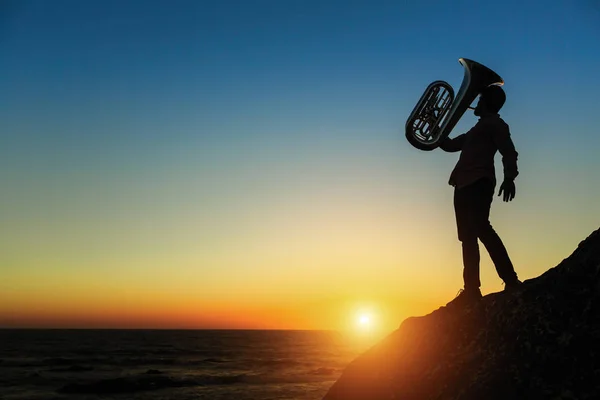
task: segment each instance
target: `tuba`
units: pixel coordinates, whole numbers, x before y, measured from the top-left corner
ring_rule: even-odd
[[[433,82],[428,86],[410,115],[406,123],[406,138],[413,146],[420,150],[429,151],[437,148],[450,133],[467,109],[472,109],[471,104],[483,89],[491,85],[501,85],[505,84],[500,76],[490,69],[479,63],[460,57],[459,62],[464,66],[464,77],[456,99],[453,89],[447,82],[438,80]]]

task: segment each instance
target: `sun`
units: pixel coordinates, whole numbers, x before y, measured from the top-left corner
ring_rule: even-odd
[[[347,323],[347,328],[356,338],[360,338],[361,341],[365,340],[369,341],[382,333],[382,328],[381,308],[373,304],[362,305],[355,306],[355,307],[348,316]]]
[[[370,331],[373,327],[373,316],[369,313],[361,313],[357,315],[356,323],[359,330],[363,332]]]

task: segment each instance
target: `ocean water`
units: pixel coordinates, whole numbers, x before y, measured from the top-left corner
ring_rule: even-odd
[[[255,400],[281,399],[292,400],[312,400],[321,399],[349,362],[367,347],[365,343],[332,331],[309,331],[129,330],[0,330],[0,399],[10,400],[125,399],[173,400],[200,399],[222,400],[226,399]]]

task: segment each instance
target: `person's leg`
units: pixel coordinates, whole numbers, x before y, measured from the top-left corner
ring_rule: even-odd
[[[454,191],[454,204],[458,235],[462,245],[463,267],[464,290],[479,289],[480,285],[480,255],[474,216],[472,211],[474,206],[474,187],[471,185]]]
[[[476,220],[475,223],[478,238],[482,242],[489,254],[494,264],[500,278],[508,285],[510,285],[518,281],[515,271],[506,249],[501,239],[497,233],[493,228],[489,220],[489,215],[494,192],[494,184],[490,181],[484,180],[478,182],[477,190],[474,194],[474,200],[473,214]]]
[[[462,242],[463,270],[464,290],[475,290],[479,289],[481,285],[480,280],[480,255],[478,242],[476,237],[469,239]]]
[[[462,244],[464,289],[460,291],[458,296],[446,305],[449,307],[468,307],[478,302],[481,298],[479,274],[479,260],[480,256],[476,228],[474,224],[475,220],[471,211],[473,206],[473,188],[469,186],[454,191],[454,206],[458,233],[458,237]]]

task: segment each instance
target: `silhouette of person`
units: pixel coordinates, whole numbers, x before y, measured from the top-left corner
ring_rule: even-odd
[[[489,215],[496,184],[494,157],[497,151],[501,153],[504,172],[504,179],[497,196],[503,195],[504,202],[512,201],[516,193],[514,181],[518,174],[517,162],[518,154],[511,138],[509,127],[500,116],[499,112],[506,100],[505,92],[500,86],[492,85],[484,89],[481,93],[474,114],[480,118],[477,124],[466,133],[460,135],[453,139],[446,138],[439,147],[446,152],[461,152],[459,159],[450,176],[449,184],[454,187],[454,207],[459,241],[462,243],[464,289],[460,291],[456,298],[448,304],[470,304],[481,299],[480,285],[480,256],[478,240],[482,242],[491,257],[499,276],[504,282],[506,291],[521,285],[504,244],[490,223]]]

